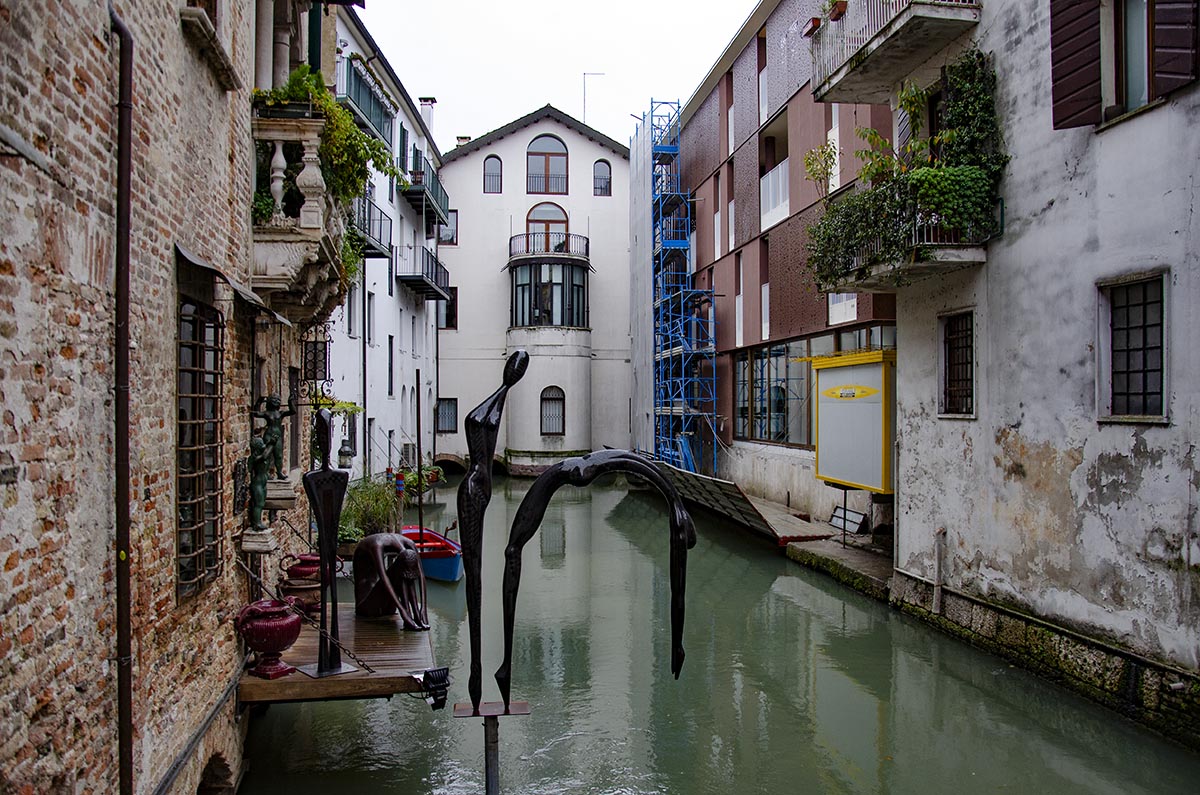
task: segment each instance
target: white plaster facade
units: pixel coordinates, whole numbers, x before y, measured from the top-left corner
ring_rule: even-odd
[[[1200,667],[1200,539],[1197,534],[1196,440],[1200,427],[1200,323],[1195,307],[1200,291],[1200,216],[1196,211],[1200,166],[1200,84],[1193,82],[1158,103],[1107,125],[1055,130],[1051,119],[1051,47],[1048,3],[984,1],[977,26],[913,73],[919,79],[932,75],[972,42],[992,58],[998,80],[996,104],[1011,160],[1001,188],[1007,215],[1004,234],[987,245],[987,264],[916,282],[898,291],[896,566],[898,573],[932,581],[936,575],[935,532],[944,527],[947,535],[941,577],[946,587],[1026,612],[1087,635],[1193,671]],[[1104,357],[1110,338],[1104,284],[1156,271],[1164,275],[1164,416],[1156,420],[1106,421],[1105,394],[1110,377]],[[974,312],[975,411],[967,418],[939,417],[939,315],[964,311]]]
[[[391,220],[392,261],[370,253],[362,264],[363,274],[350,289],[344,304],[332,317],[330,368],[333,396],[364,406],[364,362],[366,369],[366,409],[351,420],[357,426],[351,430],[345,418],[335,424],[334,447],[346,439],[353,439],[352,477],[383,472],[388,467],[414,464],[417,439],[417,395],[420,391],[422,418],[421,450],[426,460],[431,459],[434,439],[433,416],[437,374],[436,324],[437,302],[407,287],[399,277],[421,271],[422,247],[436,253],[436,222],[424,215],[403,196],[400,184],[390,185],[387,177],[375,172],[369,197]],[[336,8],[337,63],[327,65],[327,81],[355,55],[371,60],[368,67],[396,108],[390,146],[406,180],[411,179],[412,149],[415,145],[435,167],[441,158],[429,130],[429,109],[415,104],[352,9]],[[392,359],[389,379],[389,348]]]
[[[513,350],[525,349],[532,359],[525,377],[510,393],[496,450],[513,472],[531,474],[568,455],[607,446],[629,447],[630,355],[628,273],[628,149],[548,106],[447,153],[442,175],[458,217],[457,244],[442,244],[441,255],[457,285],[457,327],[439,330],[440,397],[458,401],[453,432],[438,433],[437,453],[461,460],[468,454],[462,428],[467,413],[500,385],[504,361]],[[550,201],[566,212],[569,234],[588,238],[588,309],[586,325],[512,326],[512,276],[509,270],[510,237],[525,234],[529,209]],[[553,195],[527,193],[526,151],[531,141],[546,133],[564,142],[568,155],[567,194]],[[541,424],[542,390],[555,385],[565,393],[565,420],[562,435],[543,435]],[[484,193],[484,160],[495,154],[503,166],[500,192]],[[611,195],[594,195],[593,166],[602,159],[611,166]],[[535,256],[522,262],[541,262]]]

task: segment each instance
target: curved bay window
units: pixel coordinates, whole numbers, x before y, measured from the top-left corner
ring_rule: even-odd
[[[587,267],[583,265],[552,263],[531,263],[512,266],[512,307],[511,326],[551,326],[586,327],[588,323],[587,298]]]
[[[565,435],[565,392],[558,386],[548,386],[542,391],[540,401],[540,427],[541,435],[547,435],[558,436]]]
[[[221,529],[225,480],[223,474],[223,377],[224,317],[215,307],[181,296],[179,306],[179,326],[177,372],[177,592],[182,597],[190,596],[221,573]]]
[[[534,139],[527,149],[527,192],[533,194],[556,194],[565,195],[568,191],[568,157],[566,145],[554,135],[543,135]]]
[[[612,196],[612,181],[611,166],[606,160],[597,160],[594,165],[594,196]]]
[[[483,181],[483,190],[485,194],[498,194],[502,192],[502,161],[497,155],[490,155],[484,160]]]

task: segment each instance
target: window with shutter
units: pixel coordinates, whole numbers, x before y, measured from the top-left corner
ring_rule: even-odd
[[[1098,124],[1102,118],[1100,0],[1050,0],[1052,97],[1053,123],[1054,129],[1060,129]]]
[[[1198,79],[1198,27],[1200,23],[1200,3],[1195,0],[1154,0],[1152,4],[1151,61],[1153,96],[1160,97]]]

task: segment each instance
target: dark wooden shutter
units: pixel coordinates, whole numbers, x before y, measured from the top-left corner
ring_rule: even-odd
[[[1152,28],[1152,39],[1153,51],[1151,60],[1154,96],[1160,97],[1197,79],[1197,30],[1199,2],[1195,0],[1156,0],[1153,5]]]
[[[1059,129],[1099,124],[1102,119],[1100,0],[1051,0],[1050,7],[1053,127]]]

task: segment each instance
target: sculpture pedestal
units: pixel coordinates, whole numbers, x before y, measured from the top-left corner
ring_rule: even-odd
[[[504,702],[482,702],[477,711],[468,703],[455,703],[452,716],[456,718],[484,717],[485,751],[485,795],[499,795],[499,749],[498,718],[506,716],[522,716],[531,714],[530,703],[523,701],[512,701],[506,710]]]

